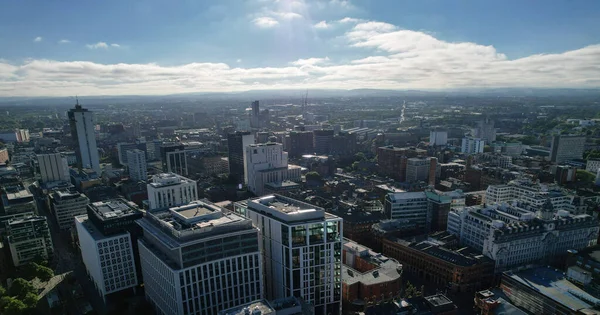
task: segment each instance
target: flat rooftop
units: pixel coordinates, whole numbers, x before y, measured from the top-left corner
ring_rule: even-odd
[[[152,182],[147,185],[156,188],[164,187],[186,183],[190,183],[194,182],[192,180],[174,173],[160,173],[152,176]]]
[[[102,220],[112,220],[134,214],[137,214],[138,211],[134,204],[123,199],[111,199],[113,200],[102,201],[91,203],[88,207]]]
[[[590,308],[600,304],[600,300],[587,293],[566,279],[562,273],[549,268],[539,267],[515,273],[505,272],[503,276],[510,278],[518,282],[522,285],[530,288],[534,290],[539,294],[543,295],[568,308],[574,311]]]
[[[324,209],[304,202],[276,194],[273,194],[247,200],[247,207],[253,211],[264,213],[284,222],[311,221],[322,221],[326,219],[337,219],[338,217],[324,211]]]
[[[124,235],[129,233],[125,231],[124,231],[120,233],[114,234],[109,235],[108,237],[103,234],[98,228],[96,228],[88,217],[88,215],[78,215],[80,216],[75,216],[75,220],[82,224],[85,230],[89,233],[92,238],[96,241],[102,240],[108,238],[113,238],[118,235]]]

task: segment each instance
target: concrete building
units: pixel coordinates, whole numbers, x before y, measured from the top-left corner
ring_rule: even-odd
[[[216,314],[220,311],[255,301],[263,298],[263,271],[259,245],[258,232],[250,220],[204,201],[193,201],[185,205],[148,213],[136,223],[143,229],[143,237],[138,241],[146,298],[154,305],[157,314],[167,315],[200,314]]]
[[[105,201],[97,202],[88,205],[87,214],[75,217],[75,222],[81,255],[87,272],[95,286],[96,290],[106,303],[107,295],[136,287],[139,279],[136,270],[136,262],[137,248],[134,244],[135,240],[131,232],[135,227],[135,220],[142,218],[142,213],[136,205],[123,199],[114,199]]]
[[[411,158],[407,159],[406,172],[406,182],[428,181],[431,161],[430,162],[431,158],[422,157],[418,158]]]
[[[117,148],[119,163],[124,166],[128,166],[128,160],[127,151],[132,150],[139,149],[145,152],[147,151],[147,147],[145,142],[141,143],[119,143],[117,144]]]
[[[87,109],[83,109],[81,105],[77,104],[74,109],[69,110],[68,115],[72,137],[78,145],[76,149],[76,153],[78,158],[78,164],[79,168],[90,168],[99,173],[101,173],[98,150],[96,142],[95,129],[95,123],[93,113]]]
[[[127,162],[130,179],[136,181],[146,181],[148,180],[146,156],[144,151],[137,149],[127,150]]]
[[[296,200],[278,195],[269,195],[234,204],[235,211],[248,217],[259,230],[262,241],[261,251],[263,256],[265,275],[265,294],[267,299],[276,299],[294,296],[301,298],[307,303],[314,304],[316,315],[341,315],[341,267],[343,230],[342,219],[326,212],[321,208]]]
[[[0,131],[0,140],[2,140],[5,142],[29,142],[30,137],[28,129],[16,129],[14,130],[10,130]]]
[[[300,157],[305,154],[310,154],[314,153],[313,132],[307,131],[292,131],[289,135],[290,141],[289,143],[291,147],[287,149],[290,157],[295,158]]]
[[[334,129],[321,129],[319,130],[314,130],[313,132],[314,140],[313,144],[314,146],[314,150],[316,154],[330,154],[333,140],[334,136]]]
[[[406,170],[408,158],[411,158],[421,156],[426,156],[427,151],[425,150],[414,148],[402,148],[391,146],[386,146],[377,148],[377,161],[380,173],[383,175],[388,176],[401,182],[406,181]]]
[[[448,217],[448,232],[459,237],[461,245],[471,247],[495,261],[495,272],[501,272],[514,267],[532,264],[548,264],[566,259],[567,251],[573,249],[578,250],[596,244],[599,231],[598,223],[596,219],[588,215],[572,215],[567,211],[562,210],[556,211],[548,200],[542,207],[519,203],[484,206],[477,206],[452,209]]]
[[[406,220],[417,225],[419,229],[425,230],[426,226],[428,209],[427,195],[423,192],[398,192],[396,193],[389,193],[385,198],[384,210],[387,218],[390,219],[401,219]]]
[[[399,296],[401,287],[402,266],[397,260],[387,257],[375,252],[370,249],[348,239],[344,239],[343,249],[342,280],[342,299],[344,303],[344,309],[349,311],[353,308],[360,309],[364,306],[366,301],[375,297],[382,300]]]
[[[472,130],[472,134],[474,138],[479,138],[490,143],[496,141],[496,130],[494,125],[494,121],[487,118],[477,122],[477,126]]]
[[[251,102],[250,122],[251,128],[260,128],[261,126],[260,113],[259,101],[258,100]]]
[[[449,192],[444,192],[431,189],[427,189],[425,193],[427,200],[426,232],[446,231],[447,227],[448,214],[452,208],[465,206],[465,195],[461,190],[457,190]]]
[[[181,205],[185,204],[198,199],[197,186],[196,182],[182,176],[172,173],[163,173],[152,176],[151,182],[147,186],[149,210],[153,210]]]
[[[244,171],[245,167],[244,156],[246,147],[252,144],[255,144],[255,140],[253,135],[249,132],[237,132],[228,134],[228,152],[229,170],[230,176],[234,176],[240,184],[244,182],[245,173]]]
[[[267,315],[311,315],[315,313],[311,306],[304,303],[297,298],[292,296],[287,298],[270,301],[265,300],[255,301],[221,311],[217,315],[246,315],[250,314]]]
[[[63,181],[67,182],[70,181],[70,177],[68,163],[66,158],[59,153],[52,154],[41,154],[37,155],[38,163],[40,171],[41,178],[41,182],[45,183],[57,181]]]
[[[448,135],[448,131],[443,129],[435,129],[430,131],[430,135],[429,144],[431,146],[443,146],[447,145]]]
[[[600,168],[600,159],[588,159],[586,165],[586,171],[594,173],[597,173]],[[1,158],[0,160],[1,162]]]
[[[284,151],[282,144],[269,142],[265,144],[260,144],[250,145],[245,148],[244,160],[245,162],[244,175],[248,190],[258,196],[264,194],[265,188],[265,184],[275,182],[281,182],[286,180],[299,181],[301,177],[301,167],[293,165],[288,165],[288,153]]]
[[[485,141],[481,139],[477,138],[463,138],[462,140],[461,153],[468,154],[472,154],[483,153],[485,144]]]
[[[0,150],[0,163],[7,163],[9,161],[9,157],[8,150],[5,148],[1,149]]]
[[[37,258],[50,259],[53,253],[53,244],[46,217],[42,216],[27,216],[25,217],[16,217],[8,220],[6,226],[7,240],[11,254],[14,266],[17,267],[32,261]]]
[[[556,135],[552,139],[550,154],[550,160],[551,162],[559,164],[569,160],[582,159],[583,157],[584,150],[586,138],[585,136],[578,136]]]
[[[74,217],[77,216],[86,214],[87,206],[90,202],[88,197],[85,195],[76,191],[66,190],[60,190],[50,194],[49,199],[50,208],[56,220],[58,225],[61,230],[67,230],[72,228],[74,224]]]

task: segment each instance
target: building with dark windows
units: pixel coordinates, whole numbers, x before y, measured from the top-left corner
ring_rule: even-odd
[[[320,130],[313,130],[313,140],[314,149],[315,153],[320,154],[330,154],[331,152],[332,144],[334,136],[334,129],[322,129]]]
[[[303,155],[308,154],[312,154],[314,151],[313,137],[313,133],[309,131],[292,131],[289,135],[289,143],[290,147],[288,149],[290,158],[297,158]]]
[[[411,148],[402,148],[391,146],[377,148],[377,161],[379,168],[379,172],[383,175],[387,176],[402,182],[406,181],[407,163],[409,158],[421,156],[425,156],[427,152],[426,150]]]
[[[252,221],[238,214],[231,213],[224,209],[205,201],[194,201],[185,205],[148,213],[136,223],[143,229],[143,237],[138,242],[146,297],[154,306],[157,314],[169,315],[198,314],[207,315],[262,299],[263,272],[258,239],[258,230],[252,225]]]
[[[244,183],[244,170],[245,164],[244,159],[245,147],[255,143],[254,135],[249,132],[237,132],[228,134],[228,152],[229,170],[230,176],[234,176],[239,184]]]
[[[68,113],[71,135],[77,144],[76,151],[79,168],[90,168],[99,173],[101,172],[99,161],[99,156],[96,141],[95,130],[96,132],[93,112],[83,108],[77,103],[76,107],[69,110]]]
[[[321,208],[293,199],[277,195],[267,195],[262,197],[239,202],[234,205],[235,211],[251,219],[253,223],[259,230],[263,243],[262,250],[265,274],[265,295],[267,299],[277,299],[293,296],[301,298],[307,303],[314,305],[316,315],[341,315],[341,257],[343,232],[342,219],[326,212]]]

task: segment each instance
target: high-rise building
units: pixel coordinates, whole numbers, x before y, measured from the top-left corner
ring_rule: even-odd
[[[334,129],[322,129],[313,131],[314,141],[314,147],[315,153],[320,154],[330,154],[333,140],[334,136]]]
[[[557,135],[553,136],[551,145],[550,158],[551,162],[559,164],[569,160],[578,159],[582,159],[583,155],[586,138],[585,136],[577,136]]]
[[[263,255],[265,279],[265,294],[268,299],[277,299],[293,296],[299,297],[316,308],[314,314],[321,315],[331,314],[336,315],[341,313],[341,267],[343,231],[342,219],[326,212],[321,208],[296,200],[278,195],[269,195],[234,204],[235,211],[248,217],[259,230],[262,241],[261,251]]]
[[[197,186],[195,181],[173,173],[163,173],[152,176],[151,182],[147,185],[149,210],[152,210],[171,207],[181,205],[198,199]]]
[[[78,159],[78,166],[81,168],[89,168],[99,173],[101,172],[99,161],[99,156],[96,142],[95,131],[95,125],[93,113],[87,109],[83,109],[81,105],[77,104],[74,109],[69,110],[68,114],[72,138],[77,142],[76,152]]]
[[[290,157],[295,158],[301,157],[302,155],[314,153],[313,144],[313,133],[309,131],[292,131],[289,135],[290,141],[288,150]]]
[[[106,302],[107,295],[117,292],[136,287],[139,279],[136,270],[136,257],[137,253],[136,234],[131,232],[136,230],[135,220],[142,219],[142,213],[134,203],[121,199],[113,199],[89,204],[87,208],[87,214],[75,217],[75,222],[81,255],[87,272],[97,291]]]
[[[67,182],[70,181],[70,176],[68,164],[67,159],[59,153],[52,154],[38,154],[37,156],[39,168],[40,169],[41,181],[42,183],[46,183],[58,181],[63,181]]]
[[[144,151],[138,149],[134,149],[127,151],[127,159],[129,175],[131,180],[138,181],[148,181],[146,156]]]
[[[259,101],[257,100],[252,102],[251,107],[251,115],[250,119],[251,127],[254,128],[260,128],[260,114]]]
[[[228,134],[228,147],[229,169],[230,176],[235,177],[240,184],[244,182],[244,171],[245,165],[244,161],[245,147],[255,143],[254,136],[249,132],[237,132]]]
[[[389,193],[385,198],[384,210],[388,219],[401,219],[406,220],[417,225],[418,229],[425,230],[426,226],[428,209],[427,198],[424,192],[399,192],[395,193]]]
[[[46,217],[42,216],[27,216],[25,217],[19,217],[11,219],[6,223],[7,239],[14,265],[17,267],[34,260],[40,257],[44,259],[50,259],[53,253],[53,244]]]
[[[167,172],[168,170],[168,164],[169,162],[168,157],[169,159],[168,153],[178,151],[182,151],[186,148],[185,147],[182,143],[165,143],[160,146],[160,156],[162,164],[162,168],[163,172]]]
[[[472,134],[474,138],[479,138],[489,143],[496,141],[496,130],[494,125],[494,121],[487,118],[484,120],[478,121],[476,127],[472,130]]]
[[[160,148],[163,144],[163,141],[159,139],[154,139],[156,140],[149,141],[146,143],[147,149],[147,155],[148,161],[152,161],[159,160],[161,157],[161,153]]]
[[[216,314],[220,311],[263,298],[263,272],[259,244],[258,232],[251,220],[204,201],[194,201],[186,205],[148,213],[136,223],[143,229],[143,236],[138,242],[146,297],[155,307],[157,314],[171,315],[196,314]]]
[[[444,129],[434,129],[430,131],[430,135],[429,144],[431,146],[443,146],[447,145],[448,135],[448,131]]]
[[[73,190],[66,189],[56,191],[53,193],[49,194],[49,202],[51,211],[52,211],[60,229],[65,230],[72,228],[74,224],[74,217],[80,215],[86,214],[87,206],[90,202],[88,196]]]
[[[137,149],[144,151],[144,153],[146,153],[148,148],[147,147],[147,143],[145,142],[137,142],[135,143],[119,143],[118,142],[117,147],[119,162],[121,165],[126,166],[128,165],[127,152],[127,151]]]
[[[543,206],[535,206],[525,203],[518,203],[469,207],[452,209],[448,216],[447,231],[459,237],[461,245],[471,247],[495,261],[495,272],[501,272],[514,267],[532,264],[542,264],[561,263],[561,259],[566,258],[568,249],[579,250],[596,244],[599,230],[598,221],[589,215],[571,215],[568,211],[562,210],[556,211],[548,199]]]
[[[485,141],[481,139],[477,138],[473,138],[467,137],[468,138],[463,138],[462,141],[461,152],[467,154],[472,154],[483,153],[484,151]]]
[[[245,181],[249,190],[258,196],[264,194],[264,187],[266,183],[281,182],[286,180],[299,181],[301,177],[301,167],[293,165],[288,165],[288,156],[287,152],[283,151],[283,144],[269,142],[265,144],[258,144],[250,145],[245,148],[246,151],[244,155],[245,165],[244,171],[245,175]]]

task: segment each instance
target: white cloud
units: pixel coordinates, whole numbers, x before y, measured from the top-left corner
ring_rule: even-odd
[[[279,22],[273,18],[271,17],[260,17],[255,19],[254,18],[253,22],[255,25],[261,28],[270,28],[275,27],[279,25]]]
[[[118,48],[122,47],[118,44],[114,43],[113,43],[109,46],[113,47]]]
[[[108,44],[104,42],[98,42],[94,44],[88,44],[85,46],[89,49],[106,49],[108,48]]]
[[[237,59],[236,61],[237,63],[241,63],[242,61],[242,59]]]
[[[319,22],[315,24],[314,23],[314,28],[321,29],[327,29],[330,25],[325,21],[321,21]]]
[[[156,64],[101,64],[85,61],[28,60],[24,63],[18,64],[0,60],[0,96],[58,96],[75,95],[166,94],[205,91],[239,91],[251,89],[320,88],[447,89],[501,87],[586,88],[600,88],[600,44],[560,53],[534,55],[512,60],[494,47],[470,42],[447,42],[420,31],[404,30],[388,23],[358,21],[337,41],[344,40],[348,50],[359,57],[344,63],[331,63],[327,57],[318,58],[307,56],[279,67],[243,68],[236,62],[234,67],[223,63],[193,63],[176,66],[164,66]],[[93,47],[111,49],[110,44],[99,42]]]
[[[344,23],[357,23],[363,21],[363,20],[355,18],[346,17],[341,19],[337,22]]]
[[[39,36],[33,39],[35,40],[32,41],[37,42],[41,42],[42,41],[42,37]]]
[[[63,40],[59,40],[58,43],[61,44],[66,44],[71,42],[70,40],[66,39],[61,39]]]
[[[290,64],[298,66],[310,65],[314,65],[321,64],[325,63],[329,61],[329,58],[327,57],[323,58],[317,58],[299,59],[295,61],[291,62],[290,63]]]
[[[302,18],[304,17],[300,14],[293,12],[274,11],[271,14],[279,18],[279,19],[288,20]]]

